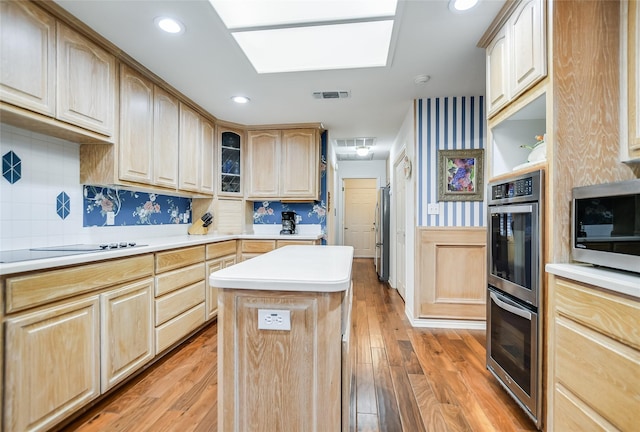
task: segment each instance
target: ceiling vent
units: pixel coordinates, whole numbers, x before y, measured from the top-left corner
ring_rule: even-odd
[[[341,148],[350,148],[354,150],[358,147],[367,147],[371,148],[374,144],[377,138],[369,137],[363,138],[335,139],[336,147]]]
[[[350,96],[350,92],[348,91],[322,91],[320,92],[313,92],[313,97],[316,99],[340,99],[349,98]]]

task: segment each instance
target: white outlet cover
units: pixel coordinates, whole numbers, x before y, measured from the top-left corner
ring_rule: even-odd
[[[258,309],[258,329],[267,330],[275,330],[290,331],[291,327],[290,310]]]
[[[115,214],[113,211],[109,211],[108,213],[107,211],[106,225],[110,225],[110,226],[115,224]]]
[[[439,214],[440,210],[440,208],[439,203],[429,203],[428,206],[427,210],[428,214],[434,215]]]

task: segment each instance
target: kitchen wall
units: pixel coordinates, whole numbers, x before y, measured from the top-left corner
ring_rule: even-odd
[[[4,124],[0,124],[0,153],[3,159],[3,176],[0,180],[0,250],[7,250],[80,243],[98,243],[106,241],[138,241],[142,238],[186,234],[188,226],[185,222],[185,214],[190,211],[191,200],[132,192],[121,192],[119,205],[113,192],[99,188],[100,192],[112,197],[114,202],[95,201],[96,194],[88,189],[85,202],[84,188],[79,182],[79,144],[47,136]],[[110,206],[113,211],[115,201],[122,216],[115,216],[114,226],[102,227],[98,220],[106,221],[106,215],[96,216]],[[182,214],[181,224],[176,224],[167,200],[175,204],[175,216]],[[164,220],[153,218],[164,215]]]
[[[416,137],[417,141],[416,172],[418,208],[417,226],[443,227],[485,226],[485,201],[451,202],[453,201],[438,202],[438,150],[484,149],[486,136],[486,123],[483,96],[464,96],[460,97],[447,97],[423,99],[417,100]],[[438,214],[428,214],[428,204],[438,204]],[[478,186],[485,189],[487,176],[485,172],[483,184]]]

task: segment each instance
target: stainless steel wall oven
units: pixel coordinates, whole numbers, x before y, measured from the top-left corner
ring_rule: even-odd
[[[541,426],[541,363],[542,346],[541,342],[542,304],[541,296],[543,236],[542,224],[544,171],[535,171],[489,183],[488,220],[488,280],[487,303],[487,367],[498,380],[534,421],[537,427]]]

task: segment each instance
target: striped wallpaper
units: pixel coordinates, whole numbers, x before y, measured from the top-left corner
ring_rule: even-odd
[[[486,125],[483,96],[471,96],[469,97],[450,97],[422,99],[417,100],[417,122],[416,126],[418,174],[418,225],[434,227],[485,226],[486,212],[485,202],[474,201],[466,202],[441,202],[439,214],[428,214],[428,204],[438,203],[437,165],[438,161],[438,150],[481,149],[485,147]],[[486,187],[487,174],[485,169],[485,183],[482,187]],[[487,158],[485,154],[485,166]]]

